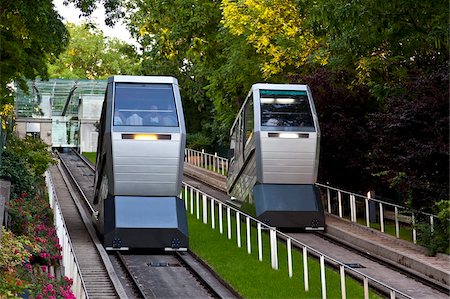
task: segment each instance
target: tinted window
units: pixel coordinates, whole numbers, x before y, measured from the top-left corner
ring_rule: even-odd
[[[261,122],[262,130],[299,130],[314,131],[314,126],[312,114],[308,98],[306,91],[267,90],[260,90],[261,110]]]
[[[130,83],[116,83],[115,87],[114,110],[114,125],[118,126],[159,126],[178,127],[178,122],[174,96],[171,84]]]

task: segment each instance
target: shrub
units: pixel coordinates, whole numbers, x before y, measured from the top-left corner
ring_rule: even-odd
[[[449,243],[450,243],[449,236],[450,231],[449,227],[450,221],[450,200],[442,200],[436,203],[436,207],[438,210],[437,218],[435,218],[434,222],[433,231],[431,231],[431,224],[427,221],[422,221],[417,225],[418,233],[418,242],[430,250],[430,254],[434,256],[437,252],[442,253],[450,254]]]
[[[204,133],[199,132],[197,133],[191,134],[187,134],[187,146],[185,147],[192,149],[201,151],[203,149],[207,152],[211,152],[212,150],[212,138],[210,137],[205,135]]]

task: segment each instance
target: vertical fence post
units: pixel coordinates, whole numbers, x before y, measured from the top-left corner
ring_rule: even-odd
[[[258,257],[259,261],[262,261],[263,259],[262,250],[262,236],[261,227],[261,223],[258,222],[257,225],[257,234],[258,252]]]
[[[200,217],[200,197],[199,190],[196,190],[196,217],[199,221]]]
[[[277,241],[276,230],[272,228],[270,228],[270,241],[271,259],[272,267],[273,269],[278,270],[278,264],[277,245]]]
[[[223,234],[223,205],[220,201],[219,203],[218,211],[219,213],[219,230],[220,234]]]
[[[206,194],[202,194],[203,208],[202,210],[203,214],[203,223],[206,224],[207,224],[208,213],[207,208],[207,198]]]
[[[185,208],[187,212],[188,210],[188,189],[187,185],[184,185],[184,192]]]
[[[345,274],[345,267],[342,265],[340,265],[340,273],[341,291],[341,297],[342,299],[346,299],[346,291]]]
[[[240,227],[241,221],[240,216],[240,212],[236,212],[236,228],[237,244],[240,249],[241,247],[241,232]]]
[[[205,167],[205,160],[204,162],[205,157],[205,153],[204,149],[202,149],[201,154],[201,163],[200,167]]]
[[[399,238],[400,236],[399,218],[398,211],[398,207],[396,206],[394,207],[395,211],[395,225],[396,237]]]
[[[417,244],[417,234],[415,222],[415,217],[414,213],[412,213],[411,220],[412,220],[413,234],[413,243],[416,244]]]
[[[251,254],[251,227],[250,218],[248,217],[246,217],[246,230],[247,236],[246,234],[247,246],[247,250],[248,254]]]
[[[230,213],[231,215],[230,207],[227,207],[227,225],[228,239],[231,239],[231,217]]]
[[[343,217],[342,204],[342,196],[340,191],[338,191],[338,203],[339,213],[339,217],[341,218]]]
[[[331,197],[330,190],[331,189],[327,188],[327,209],[328,213],[332,214],[331,213]]]
[[[288,269],[288,274],[291,279],[293,275],[292,255],[291,240],[290,238],[287,238],[287,251]]]
[[[304,281],[304,285],[305,291],[309,291],[309,278],[308,263],[307,248],[305,247],[303,247],[303,259]]]
[[[365,208],[366,222],[366,226],[369,227],[370,227],[370,216],[369,203],[369,199],[367,196],[365,199]],[[368,193],[368,197],[369,195],[371,193]]]
[[[434,219],[433,215],[430,215],[430,229],[433,234],[434,231]]]
[[[379,205],[380,217],[381,232],[385,233],[383,232],[385,231],[384,224],[384,212],[383,205],[380,201]]]
[[[395,299],[396,298],[395,291],[391,289],[390,292],[390,299]]]
[[[193,215],[194,213],[194,194],[193,189],[194,188],[190,187],[190,214]]]
[[[212,162],[213,166],[213,172],[216,172],[217,156],[217,152],[215,152],[213,159],[213,164]]]
[[[212,229],[215,229],[215,201],[211,198],[211,225]]]
[[[353,222],[357,222],[357,218],[356,203],[356,196],[353,194],[350,195],[351,201],[351,219]]]
[[[368,279],[365,275],[363,279],[364,293],[364,299],[369,299],[369,290]]]
[[[326,283],[325,268],[324,257],[322,254],[320,257],[320,266],[321,280],[322,298],[325,299],[327,298],[326,291]]]

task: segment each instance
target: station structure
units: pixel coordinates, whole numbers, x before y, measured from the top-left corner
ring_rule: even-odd
[[[51,147],[68,147],[79,148],[81,152],[94,152],[97,148],[98,131],[96,127],[100,118],[101,111],[107,80],[85,80],[51,79],[47,81],[37,80],[27,82],[28,91],[24,91],[16,84],[15,119],[16,131],[21,138],[28,135],[40,138]]]

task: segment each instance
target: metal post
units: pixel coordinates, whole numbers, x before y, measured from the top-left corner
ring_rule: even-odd
[[[193,189],[194,188],[190,187],[190,212],[192,216],[194,212],[194,194]]]
[[[227,221],[228,235],[228,239],[231,239],[231,217],[230,212],[231,214],[230,207],[227,207]]]
[[[390,299],[395,299],[396,298],[395,293],[395,291],[391,289],[390,292]]]
[[[369,299],[369,291],[368,282],[368,278],[366,276],[363,278],[364,292],[364,299]]]
[[[366,226],[370,228],[370,222],[369,205],[369,198],[366,197],[365,200],[365,206],[366,222]]]
[[[270,228],[270,244],[272,269],[278,270],[278,264],[277,247],[277,243],[276,230],[272,228]]]
[[[433,215],[430,215],[430,229],[433,234],[434,231],[434,219]]]
[[[223,205],[220,201],[219,203],[218,211],[219,213],[219,230],[220,234],[223,234]]]
[[[288,268],[288,274],[291,279],[293,275],[292,262],[292,255],[291,240],[289,237],[287,240],[287,250]]]
[[[205,154],[204,149],[202,149],[201,154],[201,164],[200,166],[204,168],[205,167],[205,163],[204,158],[205,160]]]
[[[416,244],[417,242],[417,233],[415,225],[415,216],[413,212],[412,214],[412,219],[413,235],[413,243]]]
[[[351,217],[351,221],[353,222],[357,222],[356,215],[356,201],[355,196],[354,194],[350,194],[350,201]]]
[[[342,299],[346,299],[346,290],[345,273],[345,267],[342,265],[340,265],[340,273],[341,291],[341,297]]]
[[[331,213],[331,197],[330,190],[331,189],[327,188],[327,207],[328,213],[332,214]]]
[[[339,216],[341,219],[343,215],[341,214],[343,214],[342,211],[342,196],[340,191],[338,191],[338,204],[339,212]]]
[[[257,225],[257,234],[258,252],[258,257],[259,261],[262,261],[263,259],[262,250],[262,236],[261,227],[261,223],[258,222]]]
[[[382,203],[380,201],[379,206],[380,214],[380,218],[381,232],[382,232],[386,231],[384,229],[384,211]]]
[[[250,218],[248,217],[246,217],[246,230],[247,236],[246,234],[247,246],[247,250],[248,254],[251,254],[251,229]]]
[[[320,256],[320,266],[321,280],[322,298],[325,299],[327,298],[326,291],[326,282],[325,269],[324,256]]]
[[[199,190],[196,190],[196,217],[199,221],[200,217],[200,209],[199,205],[200,199]]]
[[[240,212],[236,212],[236,222],[237,238],[237,244],[240,249],[241,247],[241,233],[240,226],[241,222],[240,217]]]
[[[303,247],[303,261],[304,279],[304,285],[305,291],[309,291],[309,288],[308,265],[307,248],[305,247]]]
[[[399,238],[400,236],[399,222],[398,213],[398,208],[397,206],[393,207],[395,208],[395,223],[396,237]]]
[[[184,185],[184,194],[185,206],[187,212],[188,209],[188,189],[187,185]]]
[[[215,202],[212,198],[211,200],[211,225],[212,229],[215,229]]]
[[[207,198],[206,194],[202,194],[203,204],[203,223],[206,224],[207,224],[208,213],[207,208]]]

